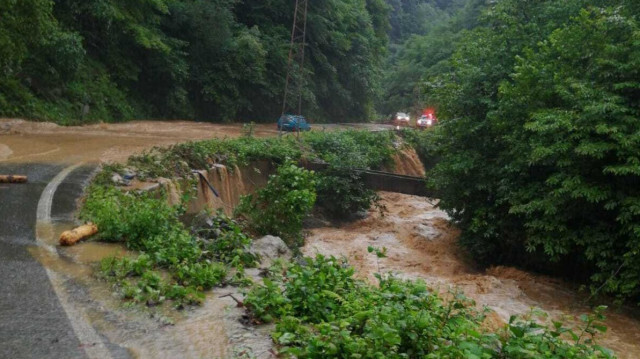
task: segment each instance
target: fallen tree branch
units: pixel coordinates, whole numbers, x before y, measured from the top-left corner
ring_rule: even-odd
[[[28,180],[27,176],[21,175],[0,175],[0,183],[26,183]]]
[[[71,246],[86,238],[91,236],[97,233],[99,228],[94,224],[87,224],[68,231],[66,231],[61,234],[59,241],[60,245],[65,246]]]
[[[219,297],[220,298],[230,297],[231,298],[236,302],[238,307],[244,307],[244,303],[233,296],[234,295],[230,293]]]

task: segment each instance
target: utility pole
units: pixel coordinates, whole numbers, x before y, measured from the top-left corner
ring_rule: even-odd
[[[304,82],[304,64],[306,40],[306,30],[307,16],[308,0],[296,0],[294,14],[288,63],[282,110],[282,115],[288,114],[297,115],[301,115],[302,111],[302,93]]]

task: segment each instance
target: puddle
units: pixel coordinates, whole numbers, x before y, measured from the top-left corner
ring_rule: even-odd
[[[115,243],[91,242],[82,242],[71,247],[61,248],[61,252],[66,256],[70,257],[74,262],[84,264],[91,264],[100,262],[103,259],[109,257],[132,257],[136,256],[136,253],[129,251],[123,244]]]
[[[440,292],[445,293],[451,288],[459,288],[476,301],[479,307],[487,306],[495,311],[491,318],[490,327],[501,327],[512,314],[525,314],[533,307],[539,307],[554,317],[575,316],[589,312],[589,307],[583,303],[584,296],[574,290],[572,286],[559,280],[533,274],[510,267],[495,267],[483,272],[478,272],[456,244],[460,232],[449,224],[447,214],[434,207],[435,202],[419,197],[393,193],[381,192],[382,200],[388,211],[383,218],[375,211],[371,211],[368,218],[336,228],[330,227],[312,229],[302,250],[305,255],[322,254],[347,257],[356,270],[357,276],[375,283],[374,273],[392,271],[404,278],[424,280]],[[640,358],[640,320],[627,313],[612,309],[606,313],[608,332],[599,339],[599,343],[614,350],[620,359]],[[378,259],[367,251],[368,246],[387,247],[387,258]]]

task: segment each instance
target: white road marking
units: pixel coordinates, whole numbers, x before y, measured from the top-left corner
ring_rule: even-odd
[[[49,269],[45,268],[47,274],[57,296],[71,324],[76,336],[79,340],[87,356],[92,359],[108,359],[113,358],[102,339],[95,330],[89,323],[86,313],[81,309],[73,305],[69,299],[63,286],[63,279],[55,272]],[[36,240],[39,245],[45,248],[53,255],[58,256],[56,249],[51,245],[47,243],[54,243],[46,240],[42,237],[47,236],[50,240],[54,235],[51,224],[51,210],[54,195],[58,187],[67,176],[74,170],[84,163],[79,163],[66,168],[55,176],[44,189],[38,202],[36,218]]]

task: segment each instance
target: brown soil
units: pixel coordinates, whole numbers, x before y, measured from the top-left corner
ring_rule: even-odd
[[[450,225],[446,214],[434,206],[435,202],[419,197],[393,193],[381,192],[382,202],[388,210],[383,216],[376,211],[371,211],[366,219],[338,227],[317,228],[312,230],[302,251],[306,255],[312,256],[316,253],[346,257],[355,268],[359,277],[375,282],[374,272],[395,272],[400,277],[412,279],[421,278],[442,294],[457,288],[476,301],[479,307],[487,307],[493,310],[485,322],[485,326],[496,329],[503,326],[512,314],[526,314],[534,307],[541,308],[555,318],[572,317],[589,312],[589,307],[584,304],[584,295],[574,290],[574,286],[559,280],[533,274],[511,267],[495,267],[479,272],[457,244],[459,230]],[[600,339],[601,344],[614,350],[620,358],[640,358],[640,321],[611,309],[607,314],[608,333]],[[368,246],[387,247],[387,258],[378,259],[367,251]]]

